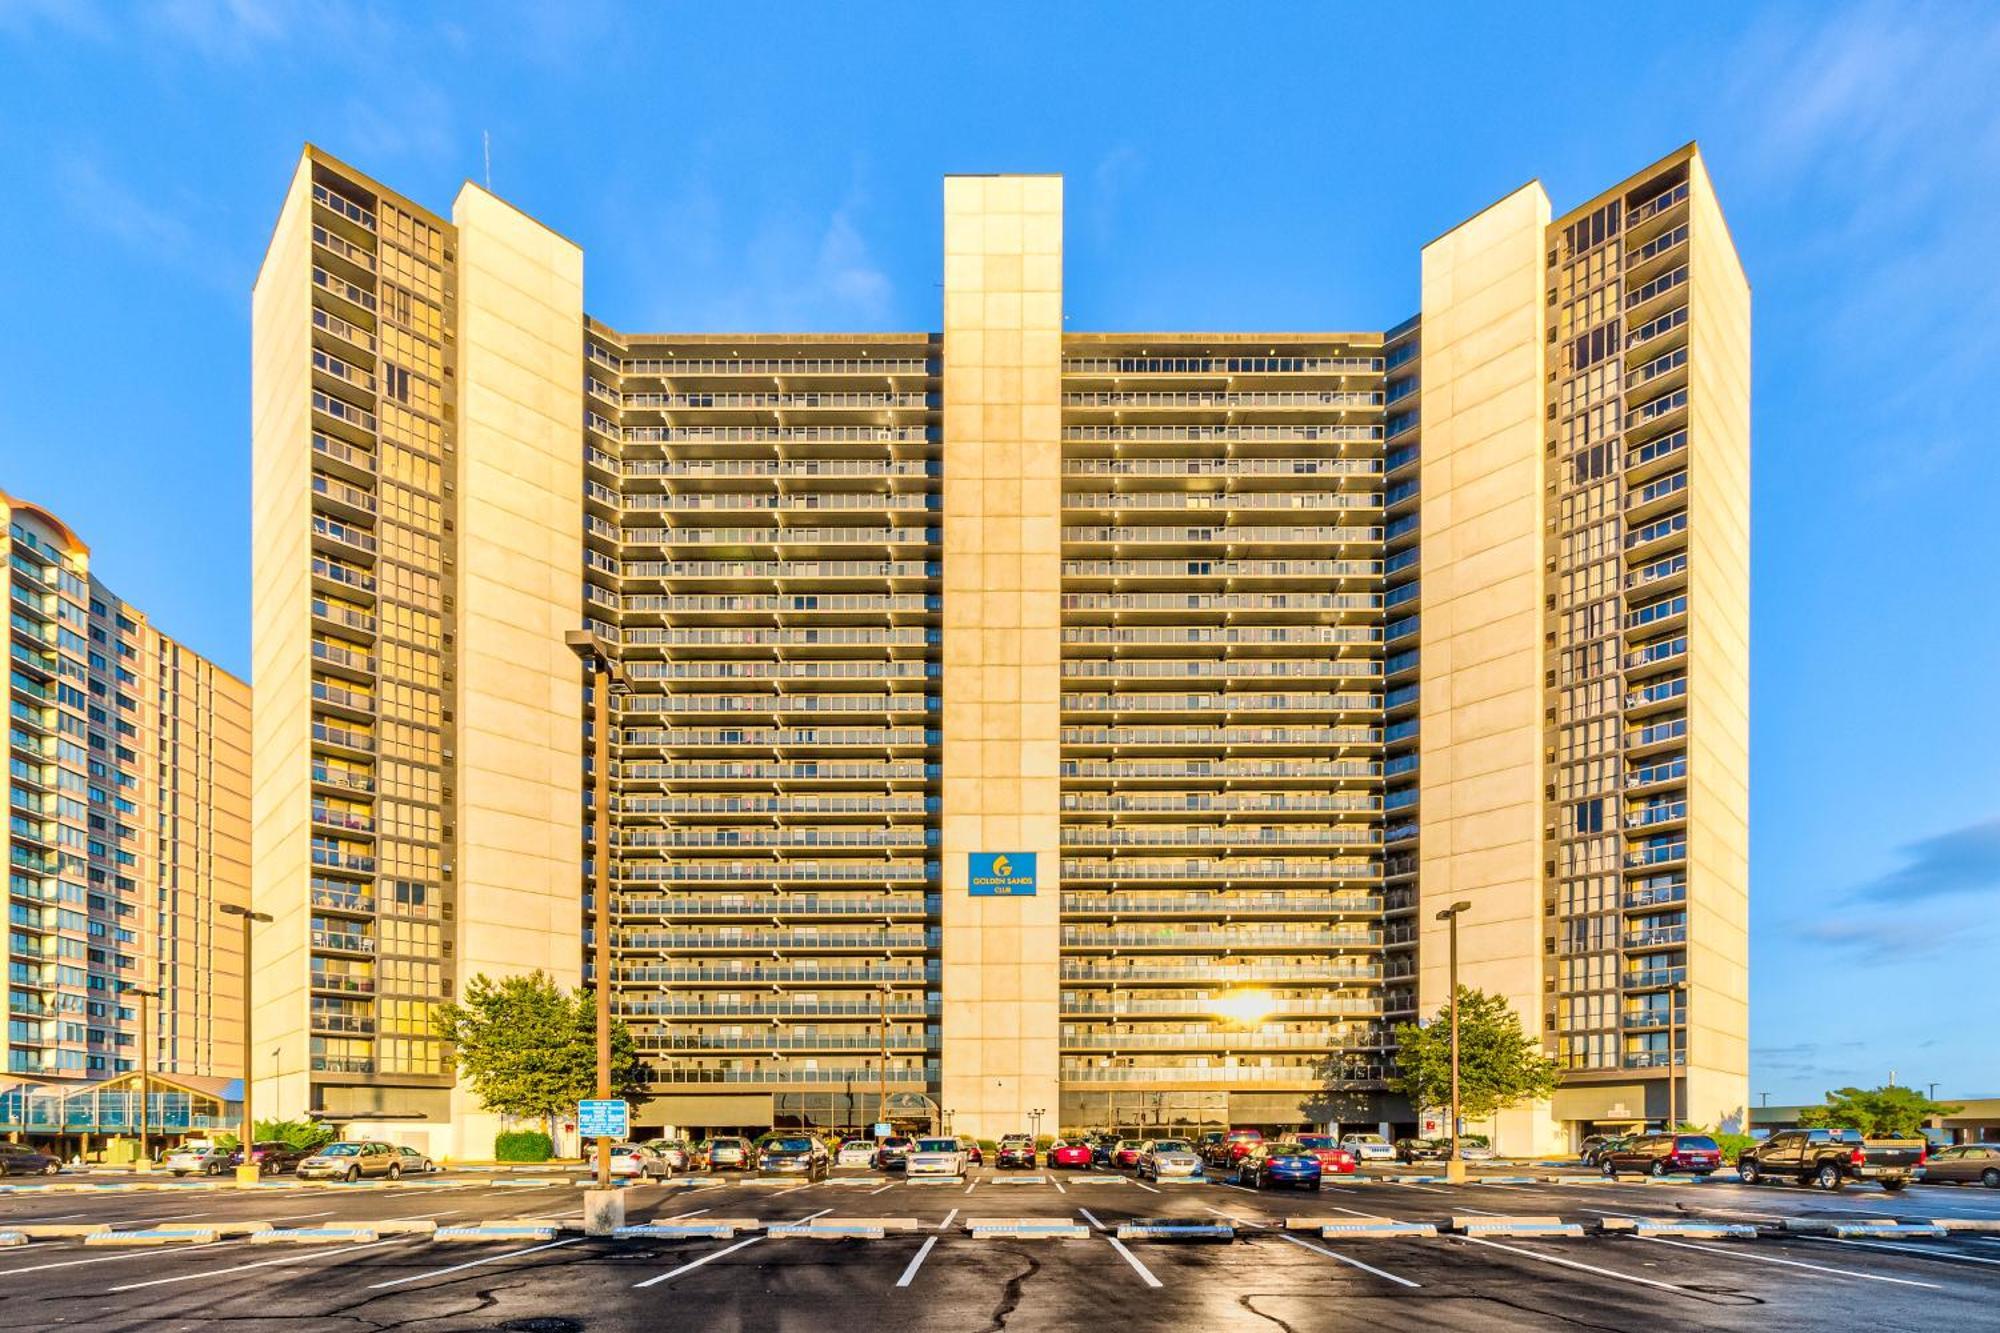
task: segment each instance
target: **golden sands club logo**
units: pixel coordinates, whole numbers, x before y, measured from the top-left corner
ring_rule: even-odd
[[[1036,854],[1028,852],[1006,852],[1002,853],[969,853],[969,891],[972,896],[1035,896],[1037,886]]]

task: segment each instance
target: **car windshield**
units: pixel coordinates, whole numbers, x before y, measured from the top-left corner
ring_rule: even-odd
[[[1141,1141],[1127,1139],[1118,1142],[1117,1148],[1121,1150],[1133,1149],[1134,1150],[1143,1149],[1144,1145]]]
[[[809,1152],[812,1147],[812,1140],[804,1138],[785,1138],[773,1141],[768,1145],[768,1149],[773,1150],[793,1152]]]
[[[1718,1145],[1713,1138],[1706,1136],[1681,1136],[1677,1141],[1677,1145],[1681,1150],[1700,1151],[1718,1151]]]
[[[1157,1142],[1152,1149],[1156,1153],[1183,1153],[1189,1151],[1188,1146],[1185,1142],[1173,1140]]]
[[[335,1143],[327,1145],[320,1150],[320,1154],[324,1156],[341,1157],[359,1155],[361,1145],[353,1143]]]
[[[960,1147],[954,1139],[920,1139],[916,1145],[917,1151],[929,1153],[951,1153],[960,1151]]]
[[[1303,1136],[1297,1142],[1306,1147],[1316,1149],[1325,1149],[1332,1148],[1337,1146],[1336,1140],[1329,1136]]]
[[[890,1137],[882,1140],[883,1147],[908,1148],[913,1140],[905,1137]]]
[[[1237,1130],[1231,1132],[1227,1137],[1232,1140],[1261,1140],[1263,1136],[1259,1130]]]
[[[854,1149],[867,1150],[872,1150],[873,1144],[867,1140],[857,1139],[850,1139],[843,1142],[841,1146],[843,1151]]]
[[[1025,1146],[1033,1142],[1028,1135],[1006,1135],[1000,1141],[1003,1146]]]
[[[1369,1145],[1379,1145],[1387,1142],[1378,1134],[1357,1134],[1349,1137],[1352,1142]]]
[[[1277,1144],[1269,1149],[1269,1155],[1275,1157],[1310,1155],[1304,1145],[1295,1142]]]

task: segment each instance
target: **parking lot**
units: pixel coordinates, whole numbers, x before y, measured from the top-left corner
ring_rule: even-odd
[[[0,1233],[25,1225],[176,1229],[223,1225],[217,1240],[130,1249],[46,1235],[0,1252],[0,1329],[511,1329],[534,1333],[623,1328],[931,1330],[943,1329],[1492,1328],[1994,1327],[2000,1319],[2000,1231],[1917,1239],[1778,1234],[1789,1223],[1954,1219],[2000,1227],[2000,1192],[1920,1185],[1894,1197],[1868,1187],[1833,1195],[1793,1188],[1567,1179],[1506,1177],[1458,1186],[1361,1178],[1328,1183],[1321,1194],[1258,1193],[1220,1182],[1155,1185],[1103,1170],[1073,1173],[976,1171],[964,1181],[929,1183],[854,1171],[812,1184],[698,1176],[628,1190],[629,1223],[727,1224],[729,1236],[584,1238],[574,1173],[466,1171],[392,1183],[267,1185],[253,1192],[168,1181],[115,1189],[120,1177],[64,1177],[0,1192]],[[1583,1236],[1322,1237],[1316,1223],[1374,1217],[1439,1225],[1514,1215],[1581,1224]],[[258,1243],[237,1229],[256,1222],[283,1229],[372,1225],[462,1227],[525,1220],[549,1231],[466,1242],[384,1230],[373,1239],[304,1245]],[[1756,1237],[1713,1240],[1600,1232],[1635,1217],[1698,1220],[1758,1228]],[[1146,1218],[1227,1226],[1223,1239],[1118,1239],[1119,1226]],[[971,1234],[969,1224],[1022,1221],[1079,1228],[1069,1240]],[[860,1233],[839,1238],[770,1232],[797,1223]]]

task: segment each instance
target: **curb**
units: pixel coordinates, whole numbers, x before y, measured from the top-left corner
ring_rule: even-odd
[[[357,1242],[375,1242],[380,1238],[375,1230],[357,1227],[321,1227],[263,1231],[249,1236],[250,1244],[257,1245],[288,1243],[313,1244]]]
[[[835,1226],[822,1226],[816,1222],[807,1224],[785,1224],[767,1227],[764,1234],[776,1238],[845,1239],[884,1239],[886,1235],[885,1229],[879,1225],[855,1224]]]
[[[1119,1223],[1115,1234],[1119,1240],[1145,1240],[1162,1241],[1177,1240],[1234,1241],[1236,1229],[1230,1224],[1192,1219],[1159,1218],[1155,1219],[1135,1219]]]
[[[686,1240],[691,1239],[734,1239],[735,1228],[719,1224],[690,1224],[646,1224],[618,1227],[611,1233],[614,1240],[647,1239]]]
[[[83,1237],[86,1246],[154,1246],[180,1243],[189,1244],[211,1244],[218,1238],[214,1230],[147,1230],[128,1232],[98,1232]]]
[[[1580,1237],[1585,1234],[1580,1224],[1566,1223],[1554,1215],[1503,1216],[1478,1216],[1452,1215],[1449,1223],[1451,1231],[1467,1236]]]
[[[441,1242],[519,1241],[523,1240],[548,1241],[555,1239],[558,1230],[551,1226],[516,1226],[438,1227],[432,1237]]]
[[[1404,1222],[1387,1219],[1367,1219],[1357,1218],[1350,1221],[1329,1222],[1318,1229],[1322,1239],[1407,1237],[1434,1238],[1438,1236],[1438,1228],[1432,1223]]]

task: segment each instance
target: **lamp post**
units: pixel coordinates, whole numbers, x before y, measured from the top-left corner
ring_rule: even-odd
[[[273,922],[274,917],[239,904],[225,903],[218,907],[223,914],[240,917],[242,922],[242,962],[243,974],[242,1027],[243,1057],[241,1123],[239,1148],[241,1159],[235,1171],[238,1186],[254,1186],[260,1181],[260,1170],[253,1158],[254,1128],[252,1097],[252,1072],[253,1056],[251,987],[253,972],[251,961],[253,924]]]
[[[620,666],[597,635],[589,630],[566,631],[565,642],[592,675],[595,799],[593,843],[593,927],[596,1034],[596,1096],[602,1100],[611,1096],[611,971],[612,965],[610,891],[610,695],[628,693],[630,686]],[[595,1148],[595,1186],[598,1191],[610,1191],[610,1140],[599,1136]]]
[[[1446,1174],[1448,1182],[1461,1183],[1465,1178],[1465,1168],[1460,1152],[1460,1040],[1458,962],[1458,917],[1473,906],[1470,902],[1461,900],[1438,912],[1435,919],[1448,923],[1449,944],[1448,956],[1450,1068],[1449,1153],[1446,1164]]]
[[[1679,1087],[1678,1083],[1680,1030],[1685,1020],[1683,986],[1675,985],[1669,992],[1668,1014],[1667,1087],[1669,1101],[1666,1131],[1674,1133],[1679,1122]]]
[[[139,1096],[138,1137],[138,1154],[134,1170],[141,1172],[150,1171],[152,1166],[149,1148],[149,1079],[151,1058],[150,1047],[149,1002],[160,995],[158,988],[133,987],[128,993],[138,1000],[139,1024],[139,1053],[138,1076]]]
[[[878,1101],[876,1123],[887,1122],[889,1047],[888,1022],[889,988],[885,984],[878,989],[879,1025]]]

